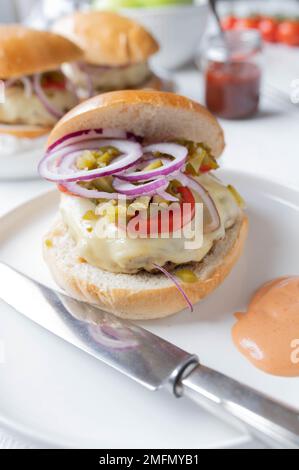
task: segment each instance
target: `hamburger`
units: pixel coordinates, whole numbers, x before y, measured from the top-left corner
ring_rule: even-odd
[[[247,232],[247,219],[243,211],[243,201],[236,189],[221,182],[214,174],[218,166],[217,160],[224,147],[223,132],[216,119],[202,106],[185,97],[170,93],[145,90],[127,90],[99,95],[77,106],[59,121],[50,134],[47,151],[39,166],[40,175],[58,185],[61,194],[59,217],[44,238],[44,258],[58,284],[75,298],[92,303],[120,317],[134,319],[148,319],[165,317],[195,303],[212,292],[230,272],[242,251]],[[188,230],[195,220],[197,205],[201,210],[201,223],[194,228],[202,231],[201,243],[187,247]],[[155,208],[156,218],[152,217],[151,208]]]
[[[78,46],[65,38],[53,33],[31,29],[20,25],[1,25],[0,30],[0,79],[4,88],[3,99],[0,105],[0,140],[1,156],[10,158],[10,164],[1,166],[0,176],[6,176],[6,171],[11,176],[17,176],[19,168],[23,167],[20,161],[23,153],[26,157],[25,171],[32,171],[33,163],[36,169],[37,154],[40,158],[40,149],[45,144],[47,135],[58,120],[69,110],[79,102],[74,88],[61,70],[62,63],[77,60],[81,57],[82,53]],[[11,164],[14,160],[16,169],[12,171]]]
[[[104,92],[132,88],[149,88],[160,89],[162,85],[160,79],[151,71],[148,60],[159,48],[157,43],[150,33],[134,21],[112,12],[104,11],[94,11],[90,12],[76,12],[57,21],[53,26],[54,31],[64,35],[79,45],[84,52],[84,58],[65,67],[65,71],[72,80],[80,87],[83,92],[82,96],[86,98]]]

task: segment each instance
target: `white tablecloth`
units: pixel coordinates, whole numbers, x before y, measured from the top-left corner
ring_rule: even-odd
[[[249,120],[237,121],[222,121],[227,145],[220,164],[224,167],[234,168],[264,176],[288,185],[299,188],[299,109],[291,104],[289,97],[291,80],[299,79],[299,50],[280,47],[275,48],[271,47],[266,50],[265,71],[265,94],[263,98],[259,115]],[[0,182],[0,215],[28,199],[33,197],[53,186],[43,181],[35,180],[36,181]],[[195,69],[190,68],[179,71],[173,75],[179,92],[197,100],[202,100],[202,79],[199,72]],[[24,442],[14,435],[0,430],[0,448],[25,448],[30,446],[31,442]],[[259,446],[252,442],[251,447]]]

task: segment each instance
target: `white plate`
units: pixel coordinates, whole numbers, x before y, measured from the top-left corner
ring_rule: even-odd
[[[4,304],[0,304],[0,338],[5,348],[5,361],[0,366],[0,423],[37,443],[48,446],[147,448],[192,448],[232,446],[246,439],[246,435],[231,429],[184,399],[177,400],[163,392],[151,393],[78,350],[33,324]],[[250,223],[250,232],[244,255],[228,278],[216,292],[197,306],[193,315],[187,311],[166,319],[146,323],[146,327],[188,351],[198,354],[202,362],[299,409],[299,378],[280,378],[264,374],[248,363],[236,350],[232,343],[230,333],[234,320],[233,313],[244,308],[255,289],[270,278],[287,274],[298,274],[299,258],[298,246],[299,230],[299,192],[262,179],[236,172],[222,171],[222,178],[236,186],[247,200]],[[56,211],[57,193],[51,192],[25,204],[1,219],[0,248],[0,259],[8,262],[48,285],[54,285],[41,258],[41,236],[47,229]]]
[[[34,139],[22,138],[18,138],[8,135],[0,135],[0,181],[6,179],[10,180],[31,179],[39,178],[37,169],[39,161],[40,161],[44,154],[48,135],[41,136]]]

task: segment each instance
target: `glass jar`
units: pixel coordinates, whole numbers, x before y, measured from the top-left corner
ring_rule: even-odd
[[[255,30],[226,31],[223,35],[212,36],[209,40],[205,53],[205,93],[206,105],[211,112],[223,118],[232,119],[239,119],[248,117],[254,115],[258,109],[261,80],[261,38],[259,32]]]

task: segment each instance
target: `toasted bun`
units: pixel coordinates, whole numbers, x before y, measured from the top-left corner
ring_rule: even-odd
[[[50,32],[42,31],[31,29],[21,25],[2,25],[0,28],[0,79],[12,78],[55,69],[63,63],[78,60],[82,57],[82,52],[79,47],[64,37],[58,35]]]
[[[24,138],[31,138],[33,139],[47,134],[51,132],[51,128],[42,127],[38,126],[30,125],[10,125],[0,124],[0,134],[11,135],[15,137]]]
[[[198,142],[205,142],[211,149],[214,156],[218,158],[224,147],[224,138],[222,129],[213,115],[205,108],[199,104],[185,97],[173,93],[144,90],[129,90],[125,91],[116,91],[102,94],[94,97],[78,105],[65,115],[55,126],[49,137],[48,146],[64,135],[72,132],[85,129],[106,128],[119,128],[142,136],[149,142],[170,140],[180,138]]]
[[[58,221],[52,231],[45,236],[48,243],[44,243],[44,257],[57,283],[68,293],[75,298],[95,304],[104,310],[123,318],[144,320],[165,317],[186,308],[186,303],[179,291],[164,275],[141,272],[137,274],[117,274],[104,271],[81,261],[77,253],[76,245],[62,221]],[[183,283],[184,289],[191,301],[195,303],[206,296],[216,288],[229,273],[241,254],[247,233],[248,219],[244,216],[227,231],[224,239],[216,242],[209,254],[199,263],[193,263],[192,268],[198,278],[197,283]]]
[[[76,12],[71,15],[58,20],[54,25],[53,30],[67,37],[79,45],[85,53],[85,61],[91,64],[117,66],[143,62],[159,49],[158,44],[148,31],[132,20],[112,12],[104,11],[93,11],[91,12]]]

